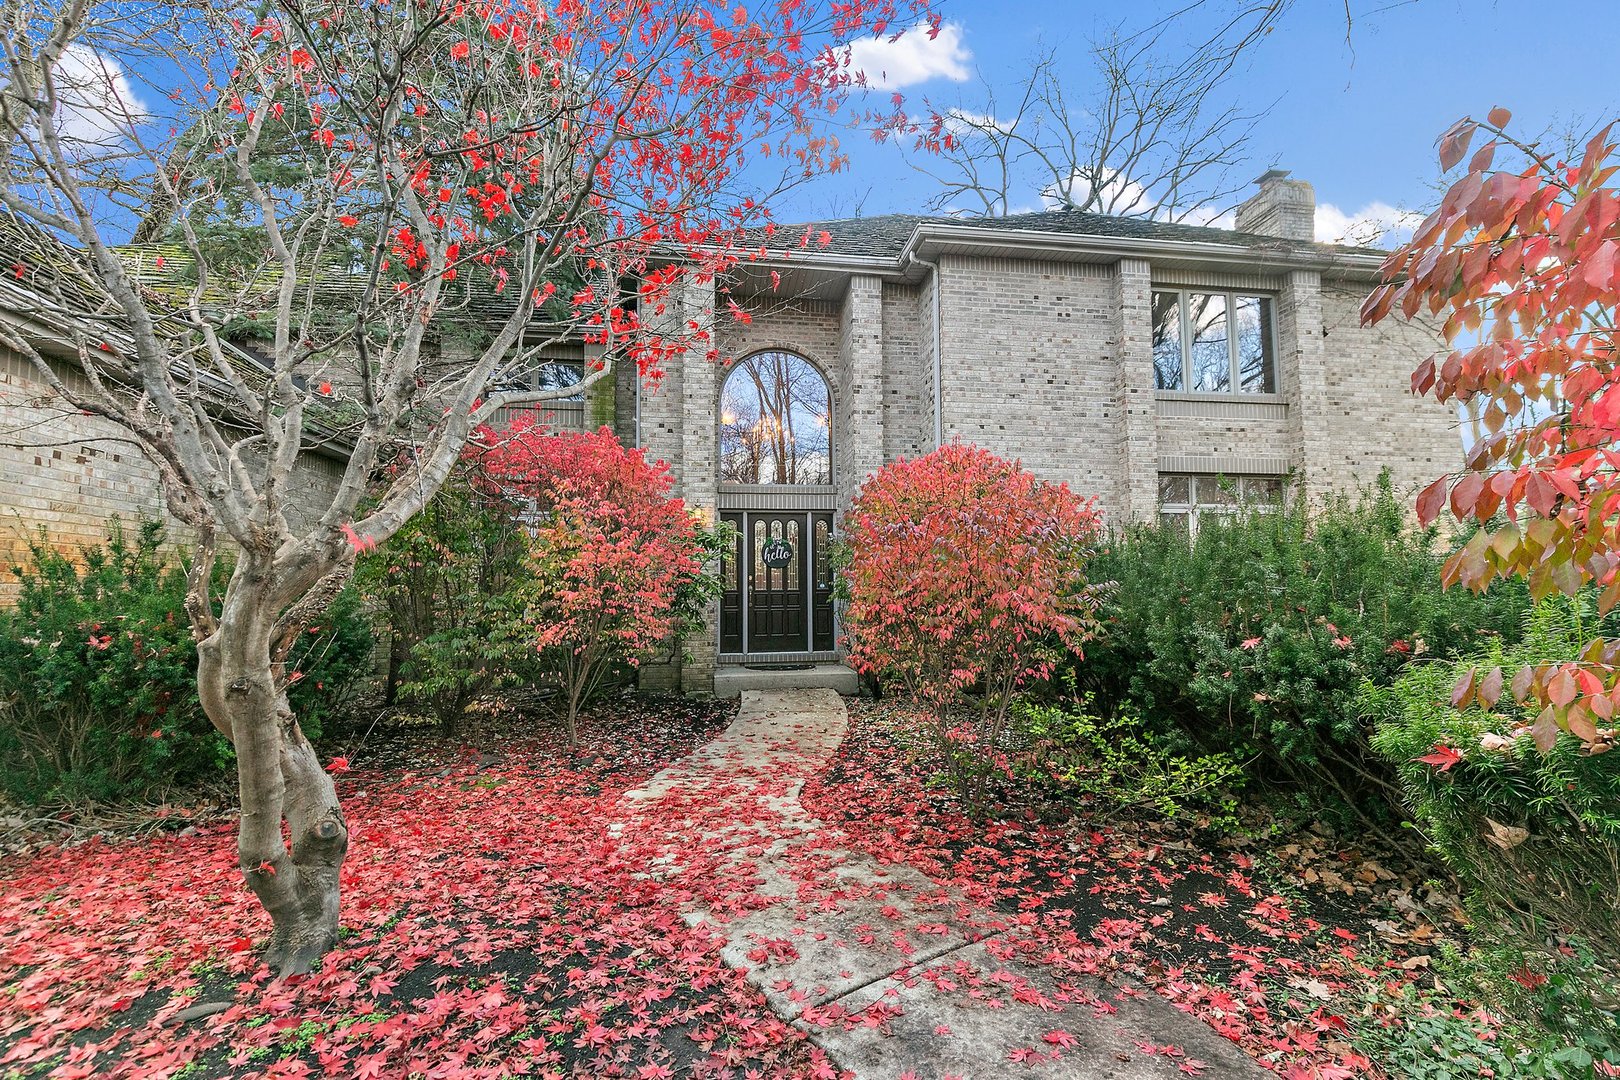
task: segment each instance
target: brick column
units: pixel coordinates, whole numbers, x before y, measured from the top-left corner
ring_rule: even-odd
[[[715,290],[713,281],[685,281],[681,296],[682,319],[689,327],[695,324],[704,336],[681,361],[681,453],[677,470],[679,492],[689,508],[699,513],[706,528],[713,528],[717,520],[718,490],[718,434],[717,413],[721,374],[718,364],[706,356],[714,346]],[[686,693],[712,692],[719,640],[719,605],[717,600],[705,611],[701,628],[688,635],[683,644],[685,656],[681,669],[681,687]]]
[[[1153,520],[1158,510],[1158,451],[1154,369],[1152,355],[1151,274],[1149,264],[1143,259],[1123,258],[1114,265],[1113,286],[1114,292],[1112,337],[1116,369],[1116,403],[1119,434],[1119,478],[1113,506],[1108,508],[1110,524],[1120,525]]]
[[[687,430],[689,424],[687,400],[689,379],[702,380],[704,369],[710,366],[704,355],[706,347],[700,344],[691,353],[665,365],[665,373],[656,385],[643,383],[640,392],[640,435],[649,462],[665,461],[669,464],[676,479],[675,495],[688,499]],[[638,673],[638,684],[645,690],[672,691],[684,688],[682,652],[698,656],[689,643],[683,640],[676,648],[672,662],[643,663]],[[685,334],[684,323],[688,306],[686,293],[678,293],[666,303],[664,312],[648,315],[650,331],[674,338]],[[634,437],[633,416],[631,430],[620,438],[626,442]],[[715,652],[709,649],[708,662],[712,665]]]
[[[1277,318],[1280,387],[1288,404],[1289,459],[1304,484],[1307,496],[1314,501],[1331,488],[1334,450],[1331,437],[1332,430],[1323,327],[1321,280],[1319,271],[1291,271],[1279,299]]]
[[[846,508],[865,478],[882,466],[884,442],[882,308],[882,283],[874,276],[853,276],[850,282],[841,317],[840,351],[836,375],[837,419],[834,444],[835,476],[840,510]]]

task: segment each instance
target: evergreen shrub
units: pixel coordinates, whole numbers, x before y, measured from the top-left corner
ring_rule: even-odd
[[[30,542],[31,564],[11,568],[22,586],[16,607],[0,611],[0,785],[11,798],[28,803],[137,799],[191,782],[228,773],[234,759],[230,745],[209,723],[197,699],[196,649],[185,607],[186,571],[165,548],[162,524],[144,520],[130,536],[115,518],[105,543],[87,548],[76,559],[47,545],[43,534]],[[289,657],[289,702],[312,740],[370,667],[371,635],[354,594],[346,592],[296,643]],[[217,566],[218,582],[222,589],[229,568]]]

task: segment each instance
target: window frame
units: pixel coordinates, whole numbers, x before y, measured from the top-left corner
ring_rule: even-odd
[[[1151,293],[1175,295],[1181,358],[1181,386],[1177,388],[1158,387],[1158,367],[1155,363],[1155,393],[1189,394],[1202,397],[1257,396],[1280,394],[1279,343],[1277,332],[1277,298],[1275,293],[1262,290],[1205,287],[1153,286],[1150,290],[1150,321],[1153,308]],[[1194,294],[1220,296],[1224,302],[1228,359],[1228,388],[1224,390],[1198,390],[1193,388],[1193,329],[1189,315],[1190,297]],[[1247,390],[1242,387],[1236,313],[1237,301],[1245,298],[1258,299],[1269,308],[1270,318],[1262,321],[1269,324],[1263,329],[1264,345],[1269,346],[1271,389]],[[1153,342],[1155,328],[1149,323],[1149,343]]]
[[[1156,505],[1161,526],[1167,514],[1185,518],[1189,540],[1198,537],[1201,516],[1207,514],[1219,517],[1227,517],[1246,512],[1272,513],[1285,510],[1289,494],[1289,477],[1284,475],[1249,473],[1233,474],[1213,473],[1161,472],[1158,479],[1161,492],[1167,480],[1182,479],[1188,481],[1188,496],[1185,502],[1167,502],[1161,497]],[[1234,501],[1223,503],[1200,500],[1199,491],[1206,481],[1219,485],[1230,484],[1233,488]],[[1275,485],[1275,499],[1258,499],[1249,497],[1249,484]]]

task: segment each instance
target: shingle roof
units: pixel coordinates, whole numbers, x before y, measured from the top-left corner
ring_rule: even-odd
[[[975,229],[1038,232],[1063,235],[1235,245],[1262,252],[1328,255],[1387,255],[1379,249],[1306,242],[1211,227],[1168,223],[1145,218],[1104,215],[1071,210],[1051,210],[997,217],[965,217],[894,214],[832,220],[819,223],[777,226],[775,236],[796,238],[811,230],[810,252],[898,259],[911,236],[920,225],[958,226]],[[816,240],[817,233],[828,232],[831,241],[823,247]]]

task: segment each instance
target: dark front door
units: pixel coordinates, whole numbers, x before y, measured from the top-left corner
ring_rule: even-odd
[[[744,549],[749,555],[748,580],[747,653],[804,651],[808,648],[806,577],[807,573],[805,515],[801,513],[750,513],[747,517],[749,535]]]
[[[832,534],[831,512],[731,511],[721,516],[735,531],[734,546],[723,561],[724,588],[720,608],[720,652],[730,654],[830,652],[834,648],[833,584],[829,553]]]

